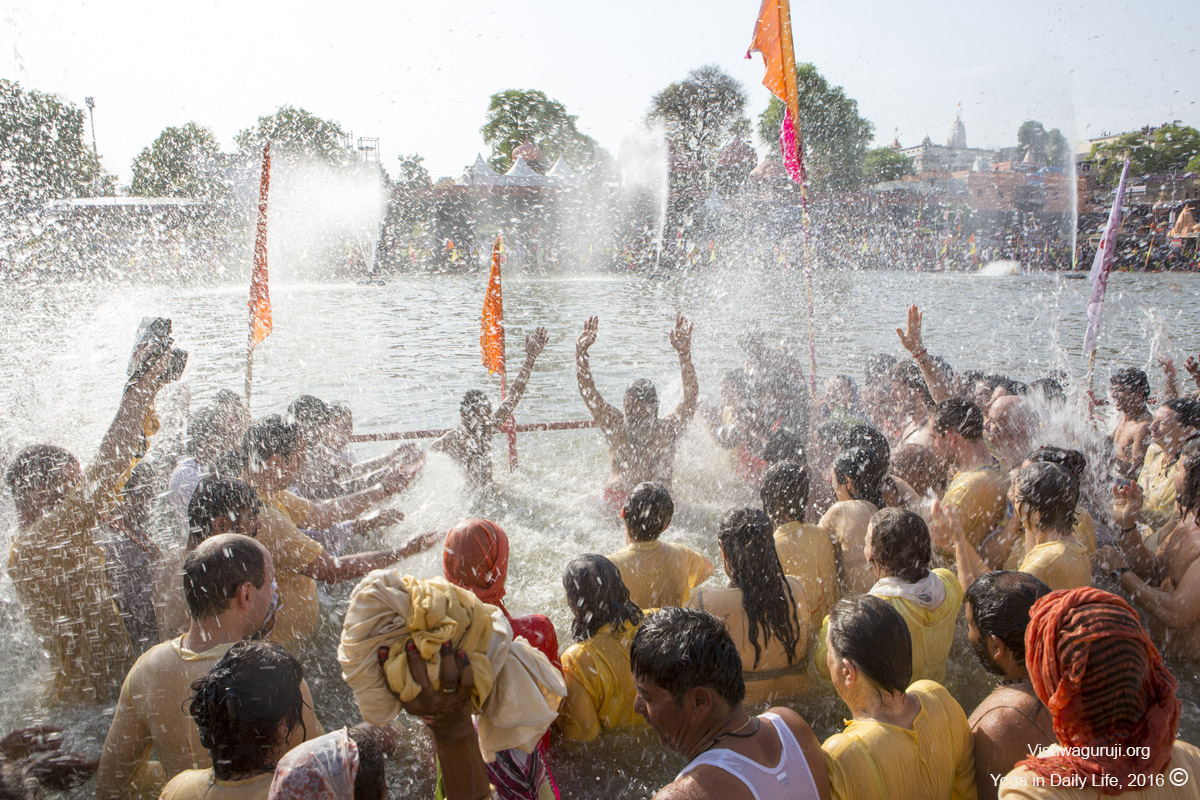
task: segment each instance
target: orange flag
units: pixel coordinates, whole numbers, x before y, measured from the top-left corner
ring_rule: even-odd
[[[482,310],[480,341],[484,366],[488,368],[489,373],[505,374],[505,351],[501,278],[501,267],[504,261],[504,247],[502,235],[498,235],[494,243],[489,281]]]
[[[763,55],[765,70],[763,85],[785,105],[785,112],[780,134],[780,145],[785,166],[791,178],[801,186],[802,198],[806,194],[804,184],[806,179],[799,129],[798,93],[789,4],[788,0],[763,0],[747,56],[756,51]]]
[[[267,255],[267,208],[270,172],[270,141],[264,145],[258,210],[257,227],[249,302],[249,343],[251,348],[264,340],[272,331],[272,317],[268,286]]]

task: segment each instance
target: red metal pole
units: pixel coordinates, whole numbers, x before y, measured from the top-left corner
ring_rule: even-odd
[[[399,441],[403,440],[436,438],[446,433],[450,429],[426,429],[403,432],[393,432],[354,434],[350,437],[350,441],[356,443]],[[591,429],[596,427],[595,422],[590,420],[583,420],[514,424],[512,433],[537,432]]]

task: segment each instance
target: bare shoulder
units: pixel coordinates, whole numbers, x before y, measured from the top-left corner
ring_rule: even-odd
[[[653,796],[653,800],[738,800],[751,797],[743,783],[725,770],[710,765],[700,765],[690,772],[663,787]]]

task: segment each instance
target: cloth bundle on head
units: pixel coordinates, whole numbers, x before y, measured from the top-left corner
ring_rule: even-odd
[[[1106,794],[1121,794],[1130,775],[1160,775],[1170,763],[1182,705],[1176,695],[1176,683],[1133,608],[1120,597],[1090,586],[1047,594],[1032,607],[1026,634],[1026,662],[1035,693],[1052,713],[1057,742],[1064,748],[1112,746],[1117,755],[1101,755],[1086,759],[1063,752],[1024,760],[1019,763],[1042,777],[1079,775]],[[1150,754],[1143,759],[1132,753],[1144,746]],[[1103,785],[1092,776],[1106,775],[1113,783]]]
[[[485,603],[495,605],[503,609],[502,600],[504,596],[509,556],[509,543],[505,532],[496,523],[481,519],[467,519],[458,523],[447,535],[443,556],[444,573],[447,580],[457,586],[471,591]]]
[[[343,728],[300,744],[291,750],[278,761],[267,800],[353,800],[355,781],[359,765],[358,747],[350,738],[347,729]]]
[[[394,568],[371,572],[354,589],[345,618],[337,654],[344,678],[353,691],[364,721],[385,725],[401,712],[401,703],[415,699],[420,690],[408,667],[405,646],[411,639],[426,663],[431,687],[439,688],[440,647],[443,641],[466,653],[474,672],[473,698],[478,716],[479,743],[485,759],[492,762],[497,751],[516,748],[530,753],[557,715],[557,708],[567,693],[563,677],[540,652],[525,642],[513,639],[511,626],[500,609],[483,603],[470,592],[439,579],[420,579],[404,575]],[[389,657],[381,668],[377,654],[380,648],[389,648]]]

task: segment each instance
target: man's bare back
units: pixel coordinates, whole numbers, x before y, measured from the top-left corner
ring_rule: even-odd
[[[1141,416],[1131,418],[1123,414],[1112,435],[1112,439],[1120,473],[1126,478],[1135,479],[1140,471],[1150,442],[1150,426],[1152,418],[1148,411]]]

